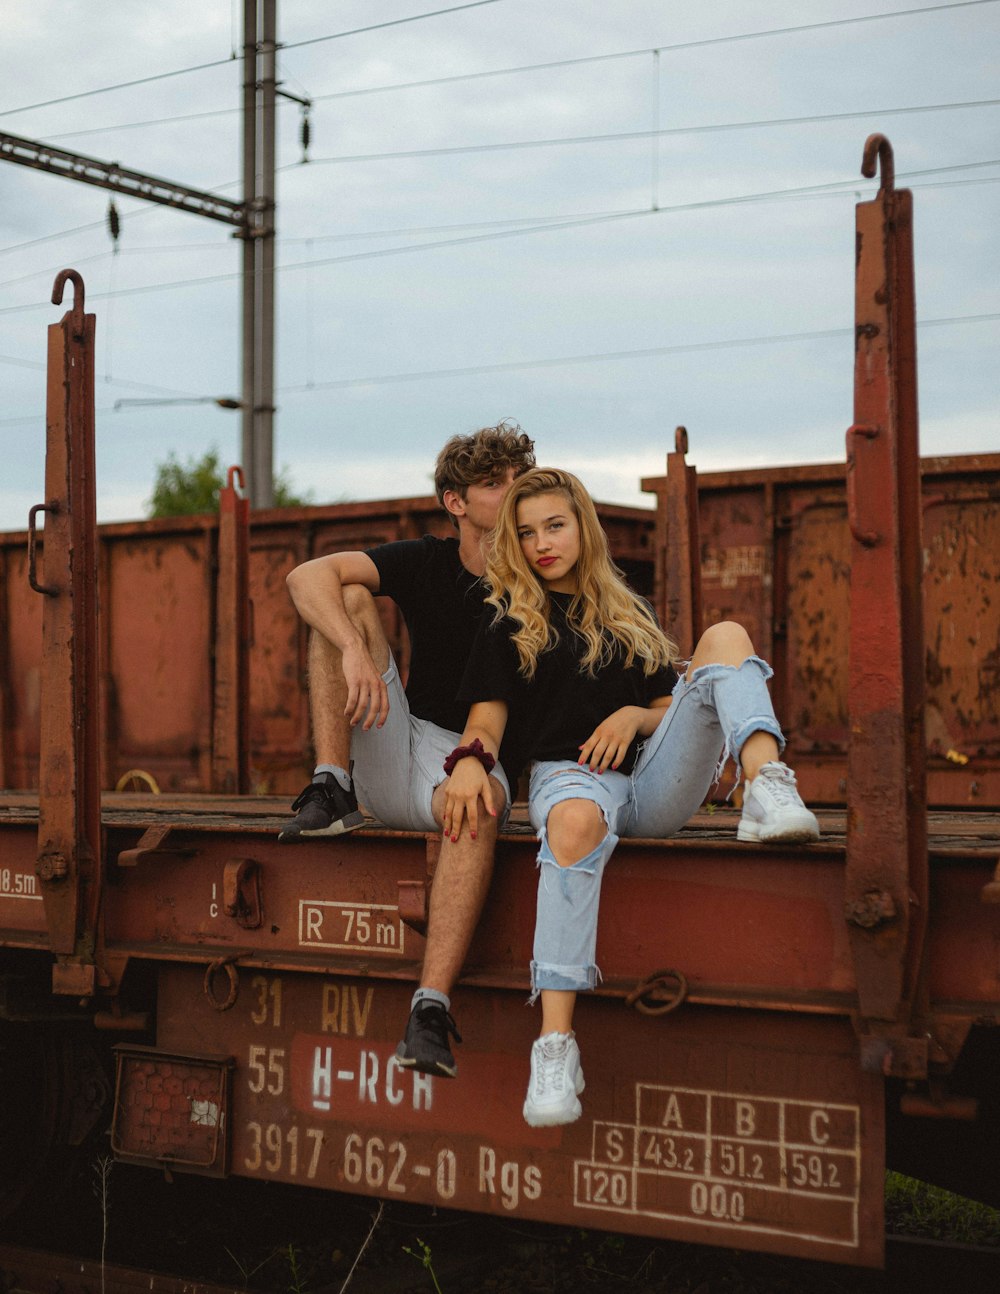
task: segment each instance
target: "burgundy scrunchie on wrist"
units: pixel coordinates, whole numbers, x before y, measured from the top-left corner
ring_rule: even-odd
[[[444,761],[443,768],[446,774],[450,776],[458,762],[463,758],[471,756],[479,760],[486,772],[490,773],[495,766],[495,759],[483,746],[478,738],[473,740],[471,744],[455,748]]]

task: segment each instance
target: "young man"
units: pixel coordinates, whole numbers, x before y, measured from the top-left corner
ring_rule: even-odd
[[[440,830],[445,796],[443,762],[459,744],[467,713],[455,697],[483,610],[485,549],[503,494],[515,478],[535,465],[532,442],[515,423],[504,422],[466,436],[451,437],[434,465],[436,495],[457,529],[457,538],[425,537],[317,558],[292,570],[286,582],[298,612],[312,628],[309,647],[310,711],[317,764],[313,780],[291,806],[298,813],[278,835],[284,843],[351,831],[364,824],[357,799],[387,827],[428,832]],[[449,994],[461,970],[491,879],[498,822],[510,800],[510,781],[520,772],[499,762],[490,776],[498,817],[483,812],[477,834],[443,842],[432,891],[423,971],[397,1058],[403,1066],[454,1078],[457,1070],[448,1036],[460,1041],[450,1010]],[[402,610],[410,638],[411,662],[405,693],[383,631],[374,596],[390,596]]]

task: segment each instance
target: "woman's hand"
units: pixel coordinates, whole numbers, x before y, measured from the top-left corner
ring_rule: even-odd
[[[451,775],[445,784],[446,795],[442,820],[444,838],[457,842],[464,822],[467,818],[471,839],[476,840],[478,829],[479,801],[481,798],[488,813],[496,817],[492,788],[487,772],[480,760],[473,756],[466,756],[457,763]]]
[[[445,791],[445,801],[442,816],[443,837],[454,842],[458,840],[464,822],[467,818],[471,837],[476,840],[478,829],[479,803],[481,798],[489,815],[496,817],[497,812],[492,785],[485,767],[476,756],[465,756],[456,763],[449,778],[443,784]],[[459,743],[460,747],[467,747],[478,741],[487,753],[497,759],[507,720],[507,704],[501,701],[475,702],[470,709],[466,727]]]
[[[636,706],[625,706],[609,715],[580,747],[581,753],[578,764],[589,764],[591,770],[603,773],[610,766],[613,770],[618,768],[647,713],[643,708]]]

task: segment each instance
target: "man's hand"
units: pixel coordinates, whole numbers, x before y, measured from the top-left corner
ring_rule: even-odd
[[[378,728],[383,727],[389,712],[389,702],[387,688],[364,644],[359,642],[344,649],[342,653],[343,671],[348,690],[345,712],[352,728],[361,724],[364,731],[370,730],[373,724]]]
[[[483,764],[473,756],[467,756],[459,761],[445,784],[446,796],[442,821],[444,838],[456,843],[461,833],[464,820],[468,820],[470,835],[474,841],[477,837],[480,798],[490,816],[496,817],[492,785]]]

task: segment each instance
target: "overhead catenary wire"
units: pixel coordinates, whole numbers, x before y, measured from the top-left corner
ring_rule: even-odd
[[[1000,98],[937,104],[863,110],[846,113],[818,114],[797,117],[670,127],[661,129],[520,141],[437,147],[429,149],[396,151],[373,154],[354,154],[310,160],[310,165],[396,160],[564,145],[631,141],[671,136],[756,129],[862,118],[1000,106]],[[71,229],[0,249],[0,255],[66,235],[103,227],[105,222],[101,220]],[[130,218],[149,212],[152,208],[139,207],[123,215]],[[281,172],[301,169],[301,162],[293,162],[276,169]],[[213,185],[209,192],[235,187],[239,181]]]
[[[108,250],[85,257],[73,256],[73,268],[77,269],[81,266],[102,261],[114,255],[125,257],[171,252],[209,251],[216,254],[222,250],[230,250],[233,245],[229,242],[212,242],[212,243],[123,248]],[[0,281],[0,289],[52,275],[64,268],[61,261],[60,263],[35,270],[15,278]]]
[[[330,241],[354,241],[362,239],[425,234],[451,229],[510,226],[532,221],[547,222],[567,220],[574,224],[585,223],[587,218],[582,216],[538,216],[465,224],[452,224],[325,235],[277,240],[281,246]],[[850,196],[856,189],[853,181],[839,181],[843,188],[805,187],[799,191],[789,190],[773,194],[773,199],[801,200],[810,198]],[[124,249],[122,255],[183,250],[230,250],[230,243],[213,243]],[[920,190],[982,185],[1000,182],[1000,176],[936,182],[917,183],[912,186]],[[322,267],[358,259],[366,254],[361,254],[299,262],[286,262],[276,267],[277,271]],[[659,213],[661,207],[590,213],[602,220],[620,217]],[[1,288],[48,276],[62,268],[62,263],[14,279],[0,282]],[[716,200],[686,205],[721,206],[768,199],[768,195],[751,195],[746,197]],[[1000,165],[1000,160],[933,169],[909,174],[930,174],[969,167]],[[84,259],[74,258],[74,267],[91,262],[99,262],[111,256],[112,252],[106,251]],[[218,275],[203,279],[182,280],[168,286],[185,286],[218,281]],[[410,249],[416,251],[450,245],[445,243],[416,245]],[[157,289],[154,283],[134,290],[138,292]],[[387,249],[383,254],[392,254],[398,249]],[[539,223],[538,232],[542,231],[546,225]],[[234,274],[223,277],[234,279],[239,276]],[[677,206],[663,210],[681,210]],[[453,240],[457,244],[466,240]],[[909,178],[900,174],[899,179]]]
[[[467,3],[380,22],[341,31],[323,36],[308,38],[299,41],[282,43],[282,49],[296,49],[330,41],[400,26],[411,22],[448,15],[466,10],[476,9],[489,5],[502,2],[502,0],[471,0]],[[960,0],[964,3],[969,0]]]
[[[310,95],[313,103],[367,95],[432,87],[466,81],[568,67],[696,48],[847,26],[995,3],[999,0],[956,0],[956,3],[946,3],[767,29],[684,42],[665,43],[630,50],[580,56],[496,69],[490,69]],[[47,135],[50,142],[81,136],[237,114],[241,108],[231,107],[146,120],[126,122],[57,134]],[[285,50],[374,29],[361,27],[353,32],[339,33],[302,42],[282,45]],[[232,62],[228,60],[163,74],[157,79]],[[94,90],[72,98],[102,93],[112,89],[129,87],[142,81]],[[42,104],[7,112],[28,111]]]
[[[410,236],[464,229],[494,228],[597,217],[611,217],[628,214],[631,210],[620,209],[501,218],[485,221],[452,222],[337,233],[317,232],[306,236],[286,237],[278,236],[279,244],[287,246],[306,243],[339,242],[373,238]],[[231,246],[231,241],[227,239],[201,243],[156,245],[123,249],[123,255],[129,255],[184,250],[199,251],[203,249],[217,251]],[[56,232],[29,241],[0,248],[1,256],[33,245],[103,228],[104,219]],[[897,179],[909,179],[948,172],[1000,165],[1000,158],[981,161],[967,162],[898,173]],[[153,213],[156,208],[140,207],[123,214],[133,219],[140,215]],[[855,181],[844,180],[833,183],[856,189]],[[992,179],[955,182],[969,184],[994,183]],[[212,186],[213,190],[233,186],[229,184]],[[7,286],[21,280],[8,280],[0,285]],[[745,200],[737,197],[731,201]]]
[[[566,366],[600,362],[611,362],[699,352],[734,349],[854,336],[853,326],[742,338],[672,344],[663,346],[555,357],[535,360],[517,360],[498,363],[404,373],[332,380],[279,388],[278,394],[285,394],[403,383],[417,381]],[[917,321],[917,328],[1000,321],[1000,312]]]
[[[351,154],[311,159],[310,165],[335,164],[395,160],[410,160],[428,157],[491,152],[509,150],[641,140],[693,134],[702,134],[777,127],[863,118],[875,119],[880,117],[927,112],[993,107],[1000,105],[1000,98],[861,110],[846,112],[673,127],[612,133],[438,147],[367,154]],[[281,171],[292,170],[296,163],[277,168]]]
[[[225,59],[215,60],[186,67],[59,97],[17,108],[0,110],[0,117],[14,115],[114,91],[126,89],[221,66],[230,66],[243,57],[231,55]],[[347,30],[282,46],[284,48],[296,48],[325,41],[343,38],[470,9],[503,2],[501,0],[472,0],[468,3]],[[985,3],[989,0],[960,0],[960,3]]]
[[[693,44],[715,44],[832,26],[843,26],[851,24],[953,9],[969,8],[988,3],[996,3],[996,0],[959,0],[959,3],[943,4],[897,10],[882,14],[856,15],[852,17],[815,23],[707,38]],[[648,137],[662,132],[631,132],[623,134],[602,136],[588,136],[536,141],[515,141],[508,143],[459,146],[448,151],[482,151],[506,148],[525,148],[581,142]],[[842,118],[860,114],[834,114],[823,117],[795,118],[781,119],[770,122],[738,123],[719,123],[700,126],[671,128],[676,132],[730,130]],[[581,59],[560,60],[547,64],[529,65],[525,68],[503,69],[492,72],[464,74],[467,77],[503,74],[508,71],[528,70],[532,68],[571,64],[605,58],[627,57],[631,54],[648,53],[653,49],[685,48],[693,42],[679,42],[672,46],[649,47],[645,50],[629,51],[619,54],[599,55]],[[0,255],[46,241],[51,241],[69,234],[101,227],[104,222],[96,221],[67,231],[62,231],[0,249]],[[443,151],[436,149],[382,154],[356,155],[344,158],[315,159],[321,162],[338,162],[350,160],[369,160],[426,155]],[[913,107],[881,110],[881,115],[904,112],[915,112],[974,106],[975,100],[965,104],[935,105],[918,105]],[[362,91],[347,91],[340,94],[366,93],[381,89],[401,88],[400,86],[368,87]],[[127,213],[130,218],[149,213],[150,208],[137,208]],[[186,70],[197,70],[210,64],[200,64],[191,69],[179,69],[176,74]],[[995,100],[977,101],[981,106],[994,105]],[[436,79],[441,82],[464,78],[459,76]],[[298,168],[296,163],[281,170]],[[396,22],[415,20],[419,15]],[[445,10],[434,10],[434,14],[449,12]],[[541,220],[549,217],[534,217],[530,220]],[[429,81],[409,84],[433,84]],[[222,188],[232,187],[228,184],[215,187]]]
[[[170,396],[190,396],[189,392],[181,390],[138,381],[119,378],[112,378],[108,384],[132,389],[149,391],[158,394]],[[0,363],[12,366],[24,368],[36,371],[47,371],[47,363],[43,361],[34,361],[12,356],[0,355]]]
[[[744,204],[808,197],[848,196],[870,186],[852,179],[722,198],[705,199],[667,206],[647,207],[583,218],[573,218],[521,228],[497,230],[490,233],[351,253],[316,260],[289,262],[276,266],[276,273],[319,268],[326,266],[468,245],[508,238],[591,226],[618,221]],[[241,277],[238,271],[118,289],[118,297],[233,281]],[[41,301],[0,308],[0,316],[48,308],[48,302]],[[88,300],[104,299],[105,293],[88,294]],[[930,168],[921,175],[954,168]],[[897,181],[907,178],[907,173],[897,173]],[[995,161],[969,165],[997,165]],[[989,182],[1000,181],[999,175]]]
[[[42,108],[59,105],[77,100],[115,91],[132,88],[171,78],[221,66],[230,66],[234,60],[230,57],[147,76],[123,82],[66,95],[17,108],[0,110],[0,117],[12,116]]]
[[[385,92],[427,87],[525,72],[552,70],[564,67],[643,56],[651,54],[676,52],[697,48],[793,34],[825,28],[840,27],[926,13],[971,7],[998,0],[959,0],[955,3],[939,4],[873,14],[859,15],[838,19],[774,28],[681,42],[669,42],[631,50],[561,59],[500,69],[458,74],[372,87],[362,87],[312,96],[314,102]]]
[[[478,365],[312,382],[278,388],[276,394],[285,395],[479,375],[578,365],[588,363],[624,361],[681,354],[765,346],[853,337],[853,326],[799,331],[791,333],[681,343],[650,347]],[[1000,312],[917,320],[917,329],[1000,321]],[[0,426],[35,421],[37,414],[0,419]],[[143,384],[127,383],[115,378],[115,384],[137,386]],[[120,411],[111,407],[96,412],[113,413]],[[9,360],[30,366],[26,361]]]

